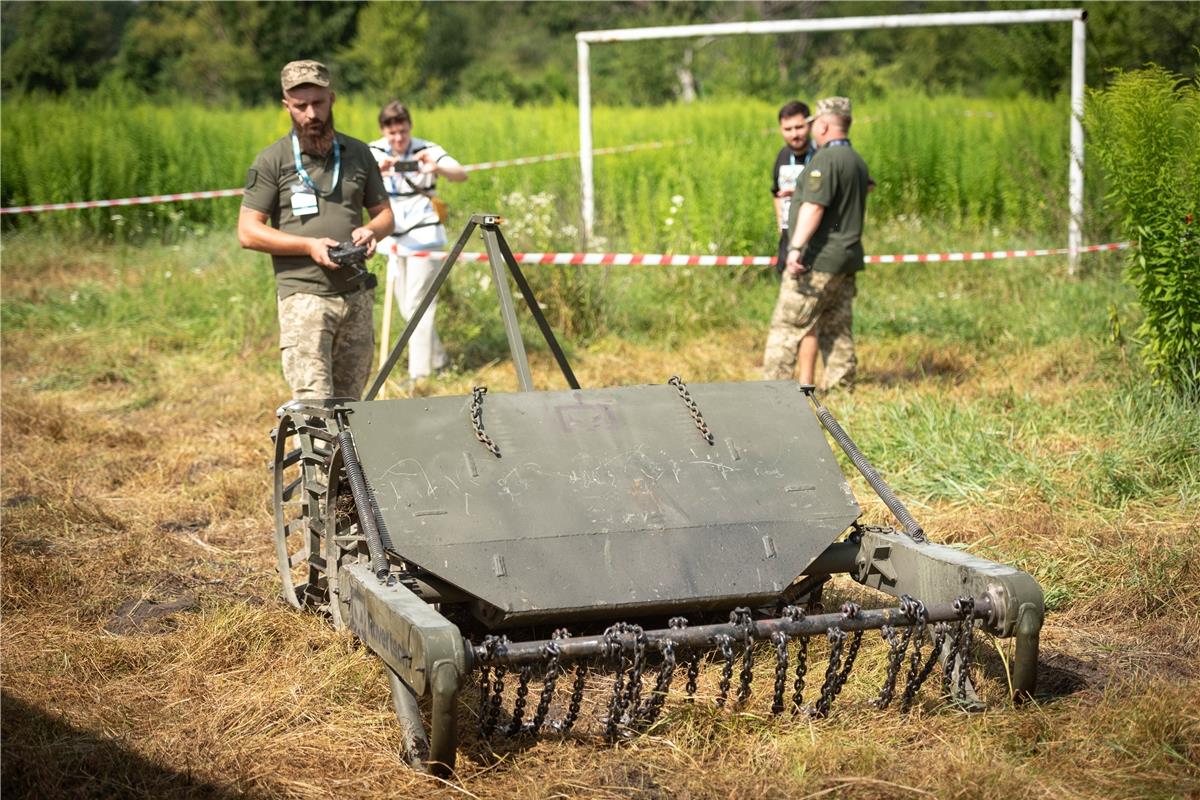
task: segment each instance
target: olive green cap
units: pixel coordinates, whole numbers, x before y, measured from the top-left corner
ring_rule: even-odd
[[[330,74],[326,66],[314,60],[300,60],[287,63],[281,71],[281,84],[284,92],[304,84],[310,84],[322,87],[330,87]]]

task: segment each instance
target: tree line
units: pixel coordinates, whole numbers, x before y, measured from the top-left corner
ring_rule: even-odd
[[[340,91],[397,97],[427,105],[475,98],[520,104],[574,99],[576,91],[574,33],[580,30],[682,24],[1028,8],[1028,3],[811,0],[720,2],[621,0],[617,2],[203,2],[4,2],[0,4],[0,81],[7,100],[28,93],[63,93],[80,90],[130,91],[167,100],[180,97],[212,104],[256,105],[278,99],[278,67],[296,58],[317,58],[331,65]],[[1056,95],[1067,87],[1070,25],[1029,25],[723,37],[607,45],[593,49],[593,93],[598,102],[652,104],[710,96],[750,95],[770,100],[825,90],[861,96],[912,87],[977,95]],[[1113,69],[1130,69],[1152,62],[1186,76],[1195,76],[1200,58],[1200,2],[1087,2],[1055,4],[1088,10],[1088,84],[1105,86]]]

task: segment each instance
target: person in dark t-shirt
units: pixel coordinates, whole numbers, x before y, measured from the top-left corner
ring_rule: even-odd
[[[790,204],[800,176],[813,155],[815,149],[809,139],[809,106],[800,101],[794,100],[783,105],[778,114],[780,131],[785,143],[778,153],[773,167],[771,188],[777,225],[780,232],[776,270],[781,273],[784,269],[788,244],[788,221]]]
[[[371,255],[378,241],[393,231],[394,219],[386,190],[368,144],[335,131],[332,110],[335,98],[327,68],[317,61],[292,61],[281,70],[282,99],[294,125],[289,133],[259,153],[247,174],[238,225],[238,240],[242,247],[271,254],[276,279],[282,365],[294,400],[360,397],[370,372],[374,346],[374,277],[352,268],[342,268],[328,256],[330,248],[347,241],[366,246]],[[370,220],[363,225],[364,208]]]
[[[833,97],[820,100],[811,119],[813,136],[819,147],[800,180],[798,195],[790,210],[790,237],[786,265],[764,355],[764,379],[771,380],[791,379],[799,361],[799,382],[813,385],[818,350],[826,362],[821,389],[853,385],[857,362],[852,339],[852,303],[856,291],[855,274],[865,266],[861,238],[870,183],[867,164],[852,147],[847,135],[852,121],[850,100],[843,97]]]

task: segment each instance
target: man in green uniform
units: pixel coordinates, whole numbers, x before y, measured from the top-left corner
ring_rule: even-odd
[[[791,241],[777,305],[773,314],[764,357],[764,377],[768,380],[791,380],[799,360],[799,382],[813,384],[818,351],[826,363],[821,389],[853,385],[857,362],[852,339],[852,304],[855,293],[855,273],[863,268],[863,249],[861,241],[869,179],[867,166],[846,137],[851,123],[851,103],[846,97],[830,97],[817,102],[811,121],[812,137],[820,147],[805,170],[790,210]]]
[[[335,100],[327,68],[317,61],[292,61],[281,70],[282,101],[294,124],[290,133],[261,151],[248,171],[238,225],[238,238],[242,247],[271,254],[276,279],[283,372],[295,400],[360,397],[371,369],[374,341],[372,276],[352,268],[342,268],[330,258],[329,249],[348,240],[367,247],[370,256],[379,240],[393,231],[393,215],[381,175],[366,143],[334,131],[332,108]],[[363,208],[368,211],[369,221],[363,225]]]

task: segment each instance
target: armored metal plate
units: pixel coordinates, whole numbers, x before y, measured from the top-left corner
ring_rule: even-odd
[[[859,515],[859,508],[805,396],[794,382],[695,384],[688,389],[716,441],[709,446],[673,385],[485,395],[482,410],[483,427],[502,453],[497,458],[476,439],[470,420],[472,397],[443,397],[351,403],[349,423],[364,470],[398,555],[500,610],[498,622],[539,621],[598,612],[653,613],[765,601],[777,595]]]

